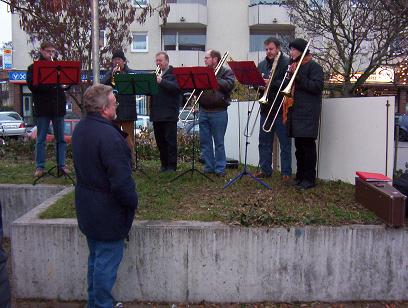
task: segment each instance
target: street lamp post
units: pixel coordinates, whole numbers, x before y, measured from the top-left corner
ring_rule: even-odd
[[[95,84],[99,83],[99,28],[99,11],[98,0],[91,0],[91,7],[92,29],[92,55],[93,77],[93,84]]]

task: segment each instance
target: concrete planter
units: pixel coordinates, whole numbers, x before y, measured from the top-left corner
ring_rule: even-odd
[[[62,190],[65,186],[57,185],[35,185],[35,186],[27,184],[20,185],[12,184],[0,184],[0,201],[2,205],[3,231],[5,236],[9,238],[11,224],[14,220],[20,217],[36,206],[37,206],[44,201]]]
[[[390,229],[383,226],[359,226],[286,228],[247,228],[227,226],[221,223],[136,221],[132,228],[124,259],[121,265],[115,291],[116,299],[127,301],[198,302],[204,300],[210,302],[311,301],[397,300],[408,300],[408,229]],[[45,202],[14,222],[12,226],[12,246],[14,285],[15,296],[19,298],[39,298],[71,300],[86,299],[87,248],[85,238],[80,232],[74,219],[39,220],[36,215],[70,189],[66,189],[50,200]]]

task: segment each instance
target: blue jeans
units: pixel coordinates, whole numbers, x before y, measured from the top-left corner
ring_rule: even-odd
[[[111,293],[113,287],[116,279],[118,268],[123,256],[124,246],[124,240],[114,241],[98,241],[88,238],[87,239],[88,246],[90,251],[88,261],[88,308],[112,308],[114,304],[114,299]]]
[[[291,159],[291,139],[287,135],[286,127],[283,123],[281,114],[278,115],[274,124],[272,128],[271,132],[267,133],[262,129],[266,116],[261,114],[260,122],[259,141],[258,150],[259,148],[259,164],[262,172],[267,175],[272,175],[272,162],[273,142],[275,131],[279,139],[280,147],[281,173],[283,175],[292,176]],[[268,123],[266,124],[272,123],[273,117],[272,119],[268,119]],[[266,129],[270,127],[270,125],[267,125]]]
[[[56,147],[56,154],[57,166],[61,168],[65,166],[66,144],[64,137],[64,117],[36,117],[37,130],[36,151],[36,167],[44,169],[45,168],[46,148],[46,137],[50,121],[52,121]]]
[[[227,111],[211,112],[201,111],[200,110],[199,121],[200,145],[202,157],[205,163],[204,172],[211,173],[221,173],[225,171],[226,163],[226,157],[224,143],[224,138],[228,122],[228,115]],[[213,150],[215,145],[215,151]]]

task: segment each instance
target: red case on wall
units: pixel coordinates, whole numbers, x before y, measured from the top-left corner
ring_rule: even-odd
[[[355,180],[355,197],[358,202],[368,209],[372,211],[382,220],[388,225],[394,227],[399,227],[404,226],[405,220],[405,202],[406,196],[400,192],[388,183],[382,182],[368,182],[356,177]]]

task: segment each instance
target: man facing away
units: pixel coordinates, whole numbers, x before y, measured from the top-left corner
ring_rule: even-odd
[[[132,174],[131,152],[119,128],[115,127],[113,122],[116,117],[116,111],[117,103],[111,87],[105,85],[97,84],[87,89],[84,95],[84,108],[86,115],[77,125],[73,134],[72,140],[73,158],[77,181],[75,188],[75,198],[76,210],[79,228],[86,237],[89,249],[88,268],[88,307],[113,307],[113,299],[111,292],[115,282],[118,268],[123,256],[124,248],[124,239],[127,237],[133,221],[138,203],[138,198]]]
[[[56,149],[56,156],[58,173],[67,173],[69,172],[65,165],[66,149],[66,143],[64,139],[64,116],[66,113],[66,99],[64,90],[67,89],[62,85],[33,85],[33,63],[27,68],[27,84],[32,93],[33,101],[33,113],[36,120],[37,130],[37,135],[35,151],[36,167],[34,176],[39,177],[43,176],[45,172],[46,144],[46,137],[50,121],[52,122],[55,139]],[[40,46],[40,54],[39,61],[52,61],[56,52],[54,44],[47,42],[43,42]]]
[[[275,97],[283,80],[289,64],[289,59],[280,53],[276,67],[273,74],[269,92],[267,97],[268,101],[267,104],[260,103],[260,115],[259,142],[258,148],[259,152],[259,163],[261,171],[254,176],[262,178],[270,177],[272,174],[272,157],[274,136],[276,131],[280,145],[280,155],[282,180],[288,181],[292,175],[291,160],[291,138],[288,137],[286,127],[283,122],[282,115],[283,107],[278,111],[281,101],[282,103],[283,95],[279,94],[272,108],[270,115],[265,125],[265,121],[270,110]],[[278,39],[271,37],[264,41],[266,55],[265,59],[258,64],[258,68],[268,85],[273,64],[275,60],[278,56],[280,51],[280,43]],[[277,112],[278,114],[275,121],[271,129],[272,122]],[[270,128],[271,132],[264,132]]]
[[[230,95],[234,87],[235,79],[233,72],[225,67],[221,67],[216,77],[218,85],[218,89],[204,90],[199,102],[200,106],[199,119],[200,143],[202,157],[204,160],[204,173],[213,173],[221,177],[225,176],[226,158],[224,143],[224,138],[228,122],[227,108],[230,103]],[[221,60],[221,55],[219,51],[213,50],[208,50],[205,54],[204,62],[206,66],[215,69]]]
[[[135,95],[117,94],[117,99],[119,103],[117,110],[117,116],[116,120],[119,125],[122,129],[127,135],[126,140],[131,150],[132,159],[135,164],[135,145],[134,126],[134,122],[137,118],[136,103],[136,99]],[[116,89],[115,75],[119,74],[126,73],[127,74],[135,72],[127,66],[126,62],[126,58],[122,50],[114,50],[112,54],[112,66],[111,70],[109,70],[101,81],[101,84],[109,85]]]
[[[161,167],[160,172],[172,172],[176,171],[177,165],[177,124],[179,112],[179,106],[182,99],[180,89],[176,79],[173,73],[173,67],[169,65],[169,58],[166,52],[161,51],[156,54],[156,65],[159,67],[160,71],[157,75],[158,93],[151,97],[150,114],[150,119],[153,123],[155,138],[160,154]]]

